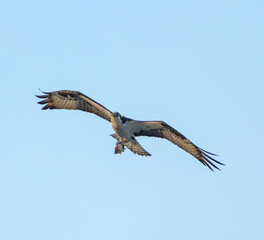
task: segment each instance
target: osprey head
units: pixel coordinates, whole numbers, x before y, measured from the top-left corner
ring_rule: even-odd
[[[117,117],[121,117],[120,113],[118,112],[115,112],[111,113],[111,116],[116,118]]]

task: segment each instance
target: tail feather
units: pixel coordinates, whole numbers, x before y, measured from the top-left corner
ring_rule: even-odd
[[[143,156],[151,156],[151,154],[146,151],[139,143],[135,138],[131,138],[128,142],[121,143],[131,151],[136,154]],[[109,136],[111,136],[117,140],[117,146],[120,140],[119,136],[116,134],[112,134]]]

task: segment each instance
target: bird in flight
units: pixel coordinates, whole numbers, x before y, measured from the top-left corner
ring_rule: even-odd
[[[213,168],[220,170],[216,164],[225,165],[215,159],[211,156],[217,156],[198,147],[174,128],[162,121],[139,121],[123,116],[117,112],[112,112],[97,102],[78,91],[60,90],[61,91],[45,92],[41,92],[45,95],[36,95],[37,98],[45,99],[38,102],[40,104],[45,105],[41,110],[53,109],[57,109],[80,110],[95,114],[100,117],[110,122],[115,133],[110,135],[117,140],[115,148],[115,154],[120,154],[127,148],[134,153],[143,156],[152,156],[138,142],[135,137],[143,136],[164,138],[168,140],[184,150],[193,156],[206,166],[213,171]]]

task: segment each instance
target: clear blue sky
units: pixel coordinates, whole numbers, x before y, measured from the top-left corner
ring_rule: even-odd
[[[263,49],[264,1],[247,0],[243,1],[226,0],[220,1],[49,1],[6,1],[1,4],[0,15],[0,72],[1,84],[0,153],[0,240],[39,240],[106,239],[111,240],[208,239],[263,239],[264,207],[263,110],[264,98]],[[153,156],[148,158],[134,155],[128,150],[119,156],[113,154],[115,142],[109,135],[113,131],[109,123],[89,113],[62,110],[41,111],[34,94],[39,94],[38,88],[47,91],[66,89],[80,91],[114,111],[118,111],[125,116],[141,120],[163,120],[175,128],[200,147],[219,155],[218,160],[226,164],[221,171],[212,172],[187,153],[165,140],[144,137],[137,139]]]

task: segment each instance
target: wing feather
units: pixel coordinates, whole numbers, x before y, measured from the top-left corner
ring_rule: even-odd
[[[217,156],[198,147],[194,144],[188,139],[186,137],[163,121],[134,121],[129,124],[131,124],[131,128],[134,132],[134,136],[142,136],[157,137],[166,139],[173,143],[184,150],[192,155],[197,159],[203,164],[213,171],[213,167],[220,170],[213,162],[218,163],[216,164],[224,165],[224,164],[214,159],[209,155]]]
[[[44,99],[44,100],[37,102],[42,105],[46,104],[42,109],[42,110],[51,109],[61,109],[76,110],[80,110],[96,114],[98,116],[110,122],[111,120],[111,111],[92,99],[77,91],[62,90],[60,91],[46,92],[42,92],[46,95],[36,95],[37,98]]]

